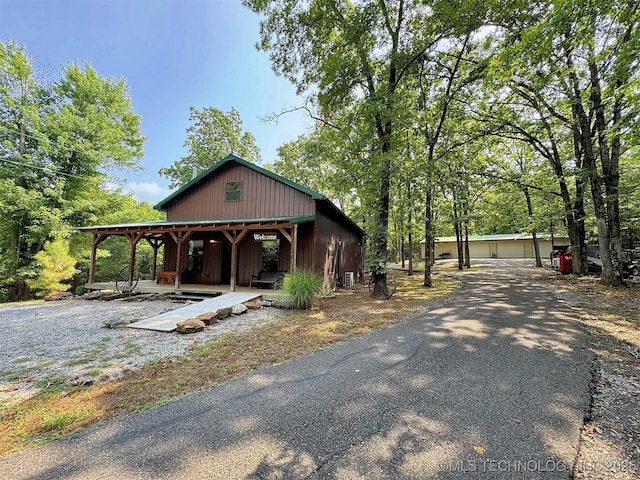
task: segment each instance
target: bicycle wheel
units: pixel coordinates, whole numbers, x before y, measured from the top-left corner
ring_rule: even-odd
[[[384,289],[384,295],[386,299],[389,299],[395,292],[397,287],[395,279],[396,278],[391,275],[387,275],[386,279],[386,283]]]
[[[374,292],[375,284],[373,276],[370,276],[368,282],[368,291],[371,296],[373,296]]]
[[[118,274],[116,278],[116,283],[115,288],[116,292],[121,293],[129,293],[133,291],[136,287],[140,278],[133,279],[132,285],[128,285],[128,275],[129,267],[127,266],[122,269]]]

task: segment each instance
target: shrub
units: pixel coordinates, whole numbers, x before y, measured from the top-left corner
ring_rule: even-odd
[[[28,281],[29,286],[37,291],[36,296],[44,296],[69,290],[69,285],[66,281],[70,280],[78,272],[75,267],[76,261],[69,253],[69,240],[57,238],[55,240],[46,242],[43,249],[35,255],[35,258],[40,265],[41,269],[37,277]]]
[[[288,301],[291,308],[296,309],[307,309],[310,307],[315,295],[319,292],[321,283],[321,277],[316,273],[305,271],[296,271],[295,273],[285,276],[283,283],[283,290],[289,297]]]

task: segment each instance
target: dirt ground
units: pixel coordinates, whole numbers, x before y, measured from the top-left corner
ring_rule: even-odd
[[[538,275],[540,280],[546,283],[559,297],[577,311],[587,326],[595,359],[593,366],[592,399],[591,409],[586,419],[581,438],[581,445],[574,471],[574,479],[640,479],[640,280],[632,279],[626,288],[617,289],[601,287],[598,277],[585,277],[563,276],[549,269]]]

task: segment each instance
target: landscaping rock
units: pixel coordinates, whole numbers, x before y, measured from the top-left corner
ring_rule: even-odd
[[[218,322],[217,313],[218,312],[207,312],[202,314],[201,314],[196,317],[196,320],[201,320],[206,325],[210,325],[214,324]]]
[[[238,304],[232,307],[232,314],[235,315],[239,315],[247,312],[248,308],[246,305],[242,304]]]
[[[177,330],[180,333],[188,334],[191,333],[195,333],[204,330],[205,324],[203,321],[192,318],[176,324]]]
[[[104,327],[114,329],[120,328],[124,328],[133,323],[133,320],[129,319],[119,319],[117,320],[112,320],[107,322],[103,324]]]
[[[232,313],[232,309],[229,307],[217,310],[217,318],[220,320],[226,319],[226,318],[230,317]]]
[[[103,297],[110,294],[105,292],[99,291],[94,291],[89,293],[85,293],[82,297],[83,299],[88,300],[102,299],[102,297]]]
[[[260,302],[262,302],[258,299],[255,299],[247,302],[244,302],[244,305],[250,310],[257,310],[263,307],[261,306]]]
[[[46,301],[56,301],[68,299],[74,296],[73,293],[69,292],[61,292],[54,294],[45,296],[44,299]]]

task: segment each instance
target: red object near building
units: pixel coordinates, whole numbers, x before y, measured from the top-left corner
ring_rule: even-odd
[[[559,265],[558,270],[563,274],[567,274],[571,273],[572,269],[572,255],[571,251],[566,253],[559,254]]]

